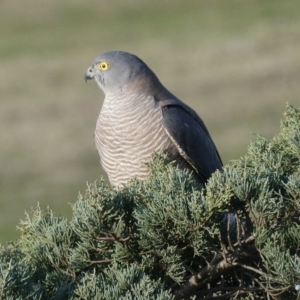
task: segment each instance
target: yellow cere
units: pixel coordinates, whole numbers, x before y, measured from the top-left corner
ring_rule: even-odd
[[[99,69],[103,71],[105,71],[109,69],[109,63],[105,61],[101,62],[99,64]]]

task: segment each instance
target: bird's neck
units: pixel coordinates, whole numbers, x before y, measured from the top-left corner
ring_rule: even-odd
[[[141,78],[139,81],[135,81],[132,83],[119,86],[116,85],[114,88],[110,88],[105,94],[105,97],[102,109],[102,112],[107,111],[107,112],[120,111],[127,111],[129,112],[139,107],[147,109],[150,105],[152,107],[157,105],[157,99],[166,99],[171,95],[168,91],[158,80],[156,81],[146,80],[145,78]]]
[[[144,94],[126,93],[122,91],[123,92],[110,94],[110,93],[106,94],[104,99],[103,108],[106,108],[110,110],[124,110],[122,111],[130,110],[137,106],[144,105],[142,104],[148,100],[148,96]]]

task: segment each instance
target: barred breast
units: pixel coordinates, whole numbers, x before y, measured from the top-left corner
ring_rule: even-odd
[[[126,99],[121,97],[106,97],[104,101],[102,109],[97,121],[95,132],[95,142],[103,168],[108,175],[110,183],[115,186],[120,186],[127,183],[130,179],[135,178],[142,180],[148,176],[149,172],[145,163],[149,161],[153,152],[159,152],[163,149],[167,149],[171,156],[176,156],[177,152],[176,148],[168,136],[162,124],[162,113],[161,109],[153,97],[140,95],[138,97],[134,94],[129,97],[126,94]]]

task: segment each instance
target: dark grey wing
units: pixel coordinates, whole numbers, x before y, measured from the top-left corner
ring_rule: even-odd
[[[180,154],[195,170],[198,174],[202,182],[205,182],[211,175],[215,171],[222,168],[222,162],[216,147],[209,134],[209,133],[200,117],[190,108],[185,109],[185,107],[181,105],[172,104],[168,105],[162,106],[163,118],[163,124],[169,136],[175,144]]]

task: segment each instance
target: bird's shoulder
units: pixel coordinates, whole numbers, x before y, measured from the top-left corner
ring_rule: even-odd
[[[181,117],[195,121],[197,125],[201,127],[204,132],[209,136],[210,136],[208,131],[203,121],[200,117],[196,112],[196,111],[179,99],[174,96],[172,98],[172,96],[158,102],[162,110],[163,115],[167,120],[172,115],[177,114]]]
[[[170,98],[160,102],[160,105],[162,110],[163,120],[163,125],[167,133],[178,149],[180,153],[184,158],[196,171],[203,182],[207,180],[216,169],[221,169],[222,163],[220,156],[214,143],[204,123],[198,114],[191,108],[177,98]]]

